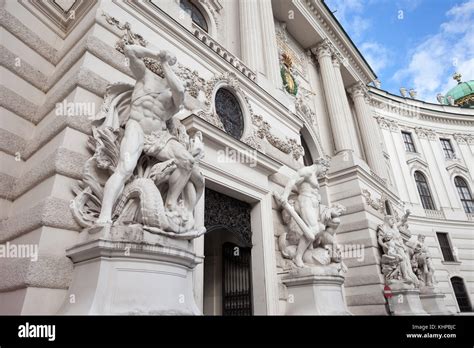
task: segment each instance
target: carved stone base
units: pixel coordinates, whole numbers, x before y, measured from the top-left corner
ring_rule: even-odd
[[[58,314],[105,314],[196,315],[201,314],[194,300],[192,278],[192,269],[203,260],[191,251],[191,242],[151,234],[142,230],[139,225],[129,226],[109,227],[83,231],[81,243],[68,250],[67,254],[74,263],[73,279],[66,301]]]
[[[324,267],[306,267],[308,268],[299,269],[286,276],[282,281],[287,286],[288,294],[288,298],[286,308],[286,315],[351,315],[345,304],[342,291],[342,285],[344,281],[344,276],[334,274],[324,275]]]
[[[420,299],[423,307],[425,311],[431,315],[453,315],[455,314],[447,309],[445,302],[445,295],[439,292],[432,288],[427,288],[429,289],[422,290],[420,294]]]
[[[399,289],[397,290],[392,290],[392,296],[388,298],[389,307],[392,315],[428,315],[423,308],[420,299],[420,291],[417,289]]]

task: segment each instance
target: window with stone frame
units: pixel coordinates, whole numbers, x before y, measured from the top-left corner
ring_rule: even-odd
[[[436,234],[441,250],[443,256],[443,260],[449,262],[454,262],[456,261],[449,238],[448,234],[444,232],[436,232]]]
[[[471,312],[473,311],[471,302],[463,279],[460,277],[455,276],[450,279],[456,299],[457,302],[459,307],[460,312]]]
[[[440,140],[444,154],[446,159],[455,159],[456,157],[451,141],[449,139],[445,139],[441,138]]]
[[[182,10],[183,10],[191,16],[192,22],[198,26],[207,33],[208,33],[208,24],[204,15],[197,5],[192,1],[188,0],[180,0],[180,6]]]
[[[225,88],[220,88],[217,92],[215,96],[215,106],[216,112],[220,119],[223,125],[226,132],[236,139],[240,139],[242,137],[244,128],[244,118],[243,114],[238,98],[229,90]]]
[[[423,208],[429,210],[436,210],[436,209],[432,196],[427,180],[424,174],[419,171],[415,171],[414,177]]]
[[[413,141],[412,134],[409,132],[401,131],[405,147],[405,150],[408,152],[416,152],[416,149]]]
[[[301,144],[304,150],[303,161],[305,166],[310,166],[314,164],[312,156],[309,149],[308,145],[305,140],[303,136],[301,134]]]
[[[459,176],[455,177],[454,182],[464,210],[465,212],[470,214],[474,213],[474,200],[471,192],[466,181],[462,178],[462,177]]]

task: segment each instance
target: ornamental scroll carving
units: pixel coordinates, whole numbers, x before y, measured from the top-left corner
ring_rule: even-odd
[[[217,227],[221,227],[233,232],[240,241],[246,246],[252,246],[252,236],[250,214],[251,208],[249,204],[212,190],[205,188],[205,205],[204,224],[207,229],[212,229]]]

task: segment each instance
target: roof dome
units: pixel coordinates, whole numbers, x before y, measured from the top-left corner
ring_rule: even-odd
[[[458,84],[447,92],[445,96],[440,96],[442,104],[449,105],[458,106],[466,108],[474,108],[474,79],[466,82],[461,82],[461,74],[456,73],[453,75],[453,79],[457,80]]]

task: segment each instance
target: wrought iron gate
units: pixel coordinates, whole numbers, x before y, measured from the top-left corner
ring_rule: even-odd
[[[223,279],[222,284],[223,297],[223,316],[247,316],[252,315],[251,272],[251,248],[245,247],[241,247],[229,242],[223,243]]]

